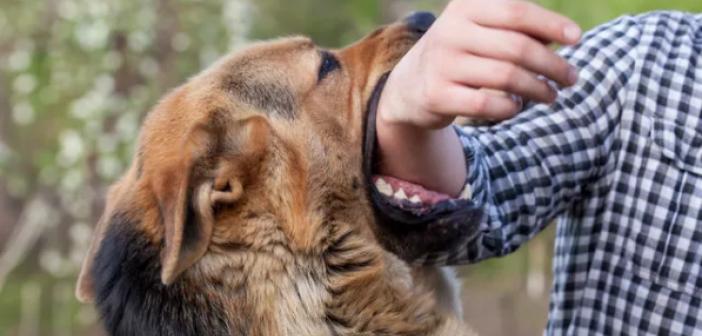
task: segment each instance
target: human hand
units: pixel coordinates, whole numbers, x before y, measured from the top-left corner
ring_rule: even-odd
[[[418,127],[439,128],[449,125],[457,115],[477,119],[500,120],[513,116],[521,107],[519,98],[546,103],[553,102],[557,94],[545,79],[550,79],[562,86],[570,86],[577,81],[577,71],[547,46],[551,43],[570,44],[578,42],[581,30],[572,20],[528,2],[516,0],[455,0],[450,3],[425,35],[399,62],[388,78],[379,107],[380,122],[391,123],[408,123]]]
[[[551,43],[572,44],[578,42],[582,31],[572,20],[528,2],[517,0],[453,0],[425,34],[396,66],[389,76],[380,99],[377,113],[376,128],[379,152],[379,174],[392,176],[449,195],[458,195],[467,175],[462,147],[456,134],[449,126],[457,116],[494,121],[512,117],[520,110],[523,99],[546,103],[555,101],[557,91],[547,83],[550,79],[562,86],[572,86],[577,80],[577,71],[547,46]]]

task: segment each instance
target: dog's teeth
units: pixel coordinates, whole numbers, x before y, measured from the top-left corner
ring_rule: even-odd
[[[402,188],[400,188],[394,195],[393,194],[394,198],[402,200],[407,200],[408,198],[406,194]]]
[[[415,195],[410,198],[409,197],[409,201],[415,204],[421,204],[421,198],[417,195]]]
[[[472,192],[471,187],[470,185],[466,185],[461,193],[459,197],[461,199],[467,200],[472,198]]]
[[[382,194],[386,196],[392,196],[393,194],[393,190],[390,184],[385,181],[385,180],[381,178],[377,178],[375,182],[376,189]]]

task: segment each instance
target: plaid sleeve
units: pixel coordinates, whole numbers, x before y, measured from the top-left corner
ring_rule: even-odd
[[[463,223],[468,226],[479,226],[477,237],[453,250],[426,253],[414,262],[426,264],[456,264],[474,262],[488,257],[505,255],[513,251],[541,230],[551,221],[574,203],[593,192],[588,187],[604,176],[613,166],[610,159],[618,141],[620,113],[632,93],[636,91],[628,86],[629,79],[635,75],[635,51],[641,33],[635,17],[624,17],[601,26],[586,34],[579,45],[563,49],[561,53],[569,62],[580,69],[580,80],[575,86],[561,91],[556,102],[551,105],[529,105],[515,118],[493,126],[456,128],[465,150],[468,175],[467,187],[472,191],[471,204],[483,209],[482,220]]]

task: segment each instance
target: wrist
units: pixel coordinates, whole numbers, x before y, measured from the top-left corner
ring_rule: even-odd
[[[394,177],[423,186],[427,189],[453,196],[457,196],[463,188],[466,178],[465,161],[462,147],[459,138],[452,126],[448,126],[437,129],[422,127],[389,114],[383,115],[379,109],[376,121],[376,134],[378,146],[378,174]]]
[[[393,126],[391,125],[399,126],[403,124],[408,124],[408,118],[403,115],[409,112],[408,106],[405,106],[403,97],[399,96],[395,91],[395,86],[393,83],[393,73],[390,74],[381,93],[378,103],[377,110],[376,122],[378,126]]]

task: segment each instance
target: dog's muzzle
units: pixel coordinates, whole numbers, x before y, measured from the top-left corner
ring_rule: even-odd
[[[424,34],[429,29],[436,19],[435,14],[428,12],[415,12],[406,17],[403,21],[407,24],[408,28],[420,34]]]
[[[389,72],[381,77],[368,101],[366,119],[364,125],[363,162],[364,177],[375,217],[382,234],[380,238],[382,243],[390,250],[409,262],[437,253],[460,250],[479,237],[479,224],[483,215],[482,208],[475,205],[470,199],[449,199],[438,202],[429,206],[418,206],[407,200],[399,204],[397,200],[381,194],[374,184],[373,175],[376,170],[377,155],[376,120],[378,103],[389,74]]]

